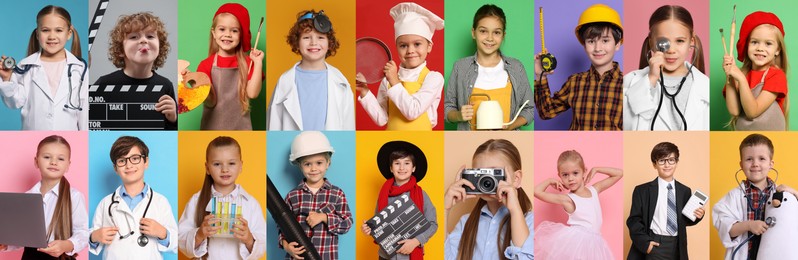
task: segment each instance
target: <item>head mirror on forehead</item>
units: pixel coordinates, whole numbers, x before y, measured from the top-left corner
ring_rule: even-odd
[[[332,25],[328,17],[325,15],[323,9],[317,13],[309,12],[301,16],[297,21],[301,21],[307,19],[312,19],[313,21],[314,29],[322,33],[328,33],[331,29]]]

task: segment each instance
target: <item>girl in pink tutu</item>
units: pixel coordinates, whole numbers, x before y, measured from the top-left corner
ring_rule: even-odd
[[[614,185],[622,178],[623,174],[621,169],[605,167],[597,167],[587,171],[582,157],[577,151],[569,150],[560,154],[557,162],[559,179],[551,178],[540,183],[535,187],[534,196],[545,202],[562,206],[569,216],[567,224],[545,221],[538,225],[535,231],[535,245],[534,252],[536,259],[556,259],[560,260],[577,259],[614,259],[611,250],[601,234],[602,212],[598,194]],[[607,175],[608,177],[589,186],[585,186],[598,172]],[[556,189],[557,193],[545,191],[549,187]],[[566,194],[559,193],[566,190],[570,191]]]

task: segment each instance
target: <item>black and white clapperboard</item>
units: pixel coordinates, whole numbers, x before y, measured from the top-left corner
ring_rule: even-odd
[[[391,204],[390,204],[365,223],[372,229],[371,235],[381,248],[387,252],[390,257],[394,256],[400,247],[398,243],[403,240],[415,237],[427,229],[431,225],[426,218],[410,199],[407,193]]]
[[[113,130],[117,129],[138,130],[163,130],[165,126],[163,114],[155,110],[155,106],[162,95],[163,85],[91,85],[89,88],[89,130]]]

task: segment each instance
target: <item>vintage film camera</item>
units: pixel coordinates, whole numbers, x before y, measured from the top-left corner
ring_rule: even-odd
[[[466,190],[466,194],[496,194],[499,181],[506,180],[504,169],[498,168],[477,168],[475,169],[464,169],[461,174],[461,179],[466,179],[474,185],[476,189],[471,189],[470,187],[464,186]]]

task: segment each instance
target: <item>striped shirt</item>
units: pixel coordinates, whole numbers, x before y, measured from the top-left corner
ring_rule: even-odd
[[[550,119],[573,107],[573,118],[569,130],[622,130],[622,109],[623,95],[622,91],[623,77],[617,62],[613,62],[613,68],[600,75],[592,64],[588,71],[571,75],[559,91],[552,96],[549,87],[547,77],[535,81],[534,95],[540,117],[544,119]]]

